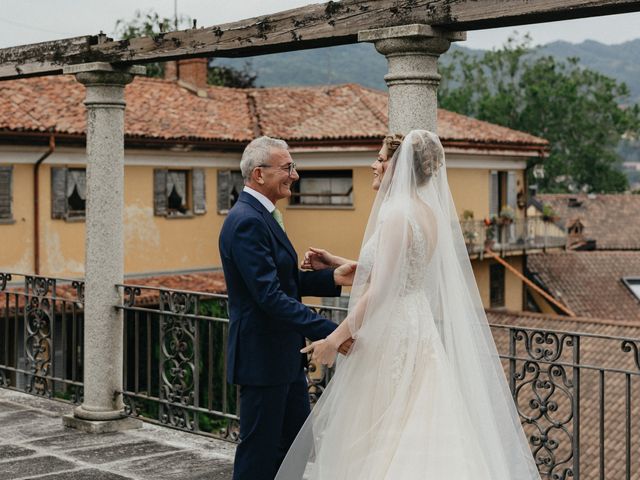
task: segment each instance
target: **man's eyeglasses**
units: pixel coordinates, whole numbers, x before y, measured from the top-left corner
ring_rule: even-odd
[[[265,168],[277,168],[284,171],[287,171],[289,176],[291,176],[293,172],[296,168],[296,166],[295,162],[292,162],[288,164],[283,166],[263,165],[265,164],[258,165],[258,167]]]

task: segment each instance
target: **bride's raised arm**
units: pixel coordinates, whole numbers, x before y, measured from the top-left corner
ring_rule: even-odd
[[[314,359],[331,366],[335,360],[335,354],[341,344],[350,338],[357,339],[358,333],[367,317],[375,313],[375,311],[393,301],[406,282],[409,262],[408,248],[412,239],[411,229],[406,210],[409,205],[399,205],[387,206],[384,220],[379,224],[377,232],[372,235],[373,243],[370,251],[362,252],[352,293],[355,300],[348,315],[335,331],[325,339],[313,343],[302,351],[307,352],[314,350]],[[362,255],[372,255],[372,260],[363,259]]]

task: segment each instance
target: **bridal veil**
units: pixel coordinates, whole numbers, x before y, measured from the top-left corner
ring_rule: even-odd
[[[336,372],[289,451],[275,480],[321,479],[454,480],[540,480],[539,474],[510,392],[481,301],[448,183],[444,151],[436,134],[417,129],[406,136],[390,162],[378,192],[367,225],[350,300],[348,321],[355,343],[349,355],[338,362]],[[466,476],[471,469],[481,469],[485,475]]]

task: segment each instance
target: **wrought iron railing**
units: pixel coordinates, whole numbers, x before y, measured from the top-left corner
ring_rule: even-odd
[[[640,338],[495,324],[491,327],[527,438],[544,480],[636,479],[640,477],[640,374]],[[226,382],[227,296],[145,286],[119,285],[123,300],[117,307],[124,313],[124,387],[121,392],[129,415],[178,429],[237,441],[239,412],[238,390]],[[18,275],[0,274],[0,386],[58,399],[79,402],[82,395],[82,283],[25,275],[22,282],[16,282]],[[310,397],[313,401],[321,395],[332,371],[310,365],[308,371]],[[343,318],[346,309],[335,307],[312,307],[328,317]]]
[[[559,227],[554,223],[545,221],[538,217],[505,221],[495,219],[490,222],[471,220],[460,221],[467,249],[470,255],[480,254],[489,249],[499,252],[542,250],[549,248],[561,248],[566,246],[567,238],[566,233],[563,228]]]
[[[124,303],[117,307],[124,312],[124,374],[122,395],[127,414],[170,427],[237,441],[238,433],[239,405],[238,388],[226,382],[226,358],[228,327],[227,295],[175,290],[149,286],[119,285]],[[328,370],[311,365],[308,369],[309,394],[312,402],[321,395],[330,374]],[[312,307],[326,315],[342,309],[328,307]]]
[[[640,417],[640,339],[566,331],[526,328],[516,326],[492,325],[493,335],[501,355],[523,426],[543,479],[554,480],[578,479],[627,480],[640,478],[640,433],[636,427]]]
[[[0,273],[0,387],[15,389],[36,395],[77,403],[82,402],[82,387],[83,319],[84,285],[83,281],[20,274]]]

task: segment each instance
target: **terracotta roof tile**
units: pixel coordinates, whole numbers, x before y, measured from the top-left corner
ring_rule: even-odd
[[[208,87],[204,98],[172,81],[139,77],[126,87],[126,135],[130,138],[248,142],[254,137],[255,127],[259,127],[261,133],[291,141],[358,139],[378,139],[387,133],[387,93],[352,84],[324,87],[281,87],[243,90],[223,87]],[[83,135],[85,130],[84,88],[70,76],[55,76],[0,82],[0,131],[19,132],[42,132],[51,131],[63,134]],[[538,149],[547,145],[545,140],[526,134],[439,109],[438,115],[440,135],[444,142],[450,141],[511,146],[515,145]],[[255,113],[249,106],[251,98],[255,103]]]
[[[527,257],[527,268],[544,286],[553,296],[579,315],[587,317],[611,319],[640,322],[640,302],[621,281],[621,277],[640,277],[640,252],[593,251],[595,252],[561,252],[531,255]]]
[[[623,250],[627,249],[640,250],[640,195],[620,194],[600,194],[596,195],[578,194],[542,194],[537,196],[538,200],[544,204],[550,204],[557,215],[569,224],[579,218],[585,227],[584,234],[586,238],[595,239],[597,250]],[[575,207],[569,207],[569,198],[574,198],[582,205]]]
[[[207,272],[201,272],[178,274],[168,274],[148,276],[137,278],[125,279],[125,285],[148,287],[148,289],[142,289],[141,293],[136,298],[137,303],[148,305],[157,304],[159,297],[159,288],[175,290],[183,290],[201,293],[226,294],[226,285],[222,271],[211,271]],[[55,295],[50,291],[46,296],[53,296],[60,301],[56,308],[61,308],[62,303],[67,310],[72,309],[72,303],[77,303],[77,307],[81,307],[82,302],[78,291],[70,281],[62,281],[56,280]],[[4,291],[0,290],[0,294],[6,291],[13,297],[10,303],[10,314],[14,313],[16,305],[21,308],[25,306],[24,286],[15,286],[8,285]],[[0,305],[0,315],[4,313],[5,305]],[[24,281],[21,276],[15,280]]]
[[[626,478],[625,454],[626,400],[626,374],[609,371],[604,372],[604,443],[600,438],[600,369],[581,368],[579,382],[580,390],[580,478],[592,480],[603,478],[614,480],[628,478],[640,478],[640,464],[632,460],[640,448],[640,430],[636,427],[640,416],[640,367],[634,357],[633,351],[623,352],[623,340],[581,336],[579,344],[579,364],[630,371],[630,398],[631,476]],[[488,311],[489,322],[496,325],[518,326],[541,331],[554,331],[577,332],[605,336],[635,339],[635,345],[640,347],[640,325],[624,325],[618,321],[563,317],[522,312],[508,312]],[[518,362],[516,371],[524,374],[529,386],[523,386],[518,395],[521,412],[533,412],[527,402],[537,399],[534,389],[546,402],[557,402],[557,411],[549,410],[546,416],[561,423],[566,420],[565,426],[568,432],[573,432],[570,398],[565,392],[575,395],[574,385],[579,381],[569,365],[555,373],[565,372],[565,376],[541,374],[537,385],[532,382],[536,375],[536,369],[525,370],[522,362]],[[574,364],[576,349],[568,343],[568,337],[562,340],[562,335],[530,335],[532,353],[539,358],[541,351],[535,352],[536,347],[548,349],[547,355],[553,356],[559,351],[558,346],[562,342],[561,353],[556,361]],[[568,458],[570,443],[566,434],[559,427],[549,429],[550,438],[559,440],[560,444],[554,453],[556,459]],[[508,354],[510,338],[508,329],[492,328],[495,340],[500,354]],[[518,341],[516,351],[518,357],[533,358],[528,354],[524,341]],[[605,468],[603,477],[599,476],[600,449],[602,444],[604,450]],[[531,425],[523,425],[527,434],[541,434]],[[505,360],[505,373],[509,375],[508,362]],[[543,420],[542,427],[549,427],[550,423]],[[538,363],[544,370],[548,367],[543,363]],[[535,339],[548,341],[539,344]],[[570,460],[564,466],[572,465]]]

